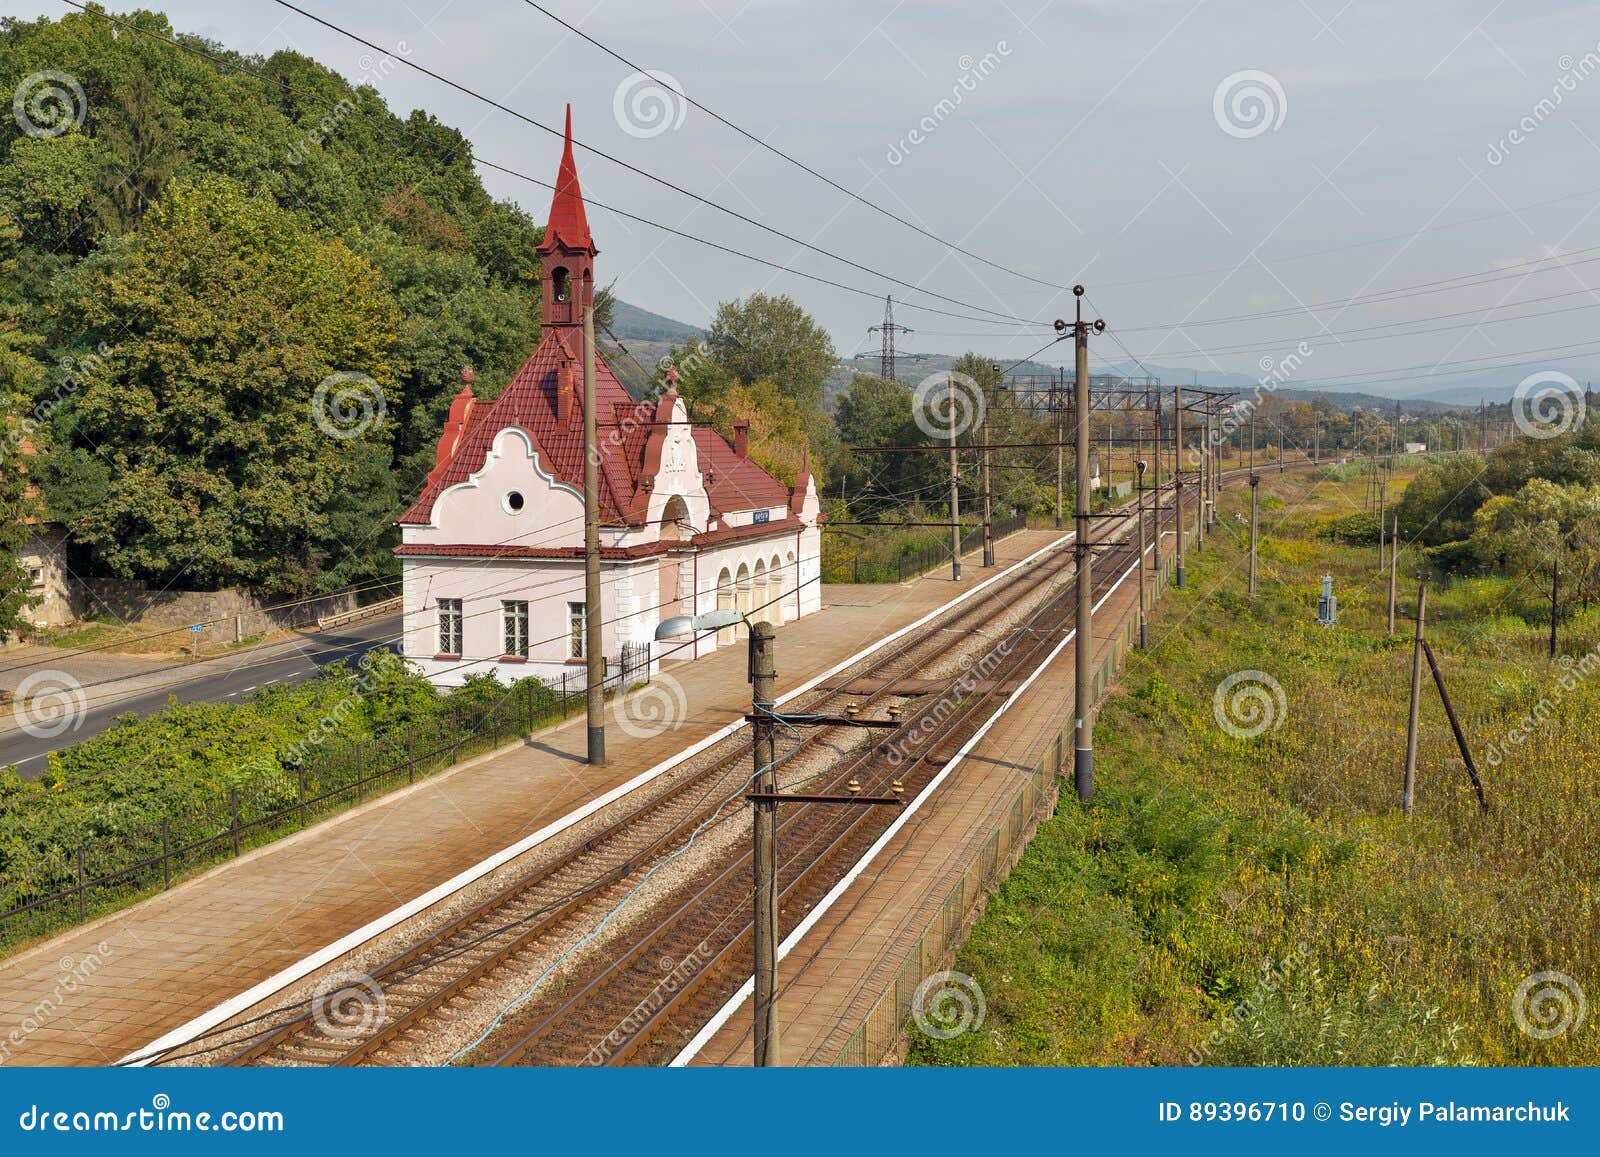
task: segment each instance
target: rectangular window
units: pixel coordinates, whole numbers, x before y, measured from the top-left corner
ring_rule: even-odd
[[[504,636],[504,655],[525,658],[529,652],[529,604],[525,601],[502,601]]]
[[[586,622],[586,611],[585,604],[581,602],[570,602],[568,606],[569,612],[569,657],[582,660],[585,656]]]
[[[462,637],[463,623],[462,600],[441,598],[438,602],[439,628],[439,650],[442,655],[461,656],[463,646]]]
[[[30,587],[34,589],[40,588],[44,586],[44,571],[42,567],[29,567],[28,571]]]

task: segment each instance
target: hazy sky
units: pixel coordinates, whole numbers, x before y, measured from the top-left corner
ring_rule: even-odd
[[[1482,0],[1224,2],[1015,0],[962,4],[912,0],[543,0],[552,10],[746,129],[944,239],[1049,283],[1087,282],[1093,303],[1134,353],[1160,364],[1256,373],[1306,340],[1297,381],[1474,359],[1525,360],[1506,380],[1543,367],[1585,374],[1594,361],[1570,354],[1516,353],[1584,342],[1600,312],[1600,294],[1588,293],[1600,240],[1600,6]],[[578,138],[823,248],[967,304],[953,307],[761,232],[579,151],[586,195],[853,286],[906,299],[904,347],[1025,356],[1050,334],[917,312],[912,302],[971,314],[969,306],[1044,321],[1069,314],[1072,296],[964,258],[842,195],[692,108],[677,103],[663,125],[627,123],[630,94],[649,105],[648,80],[631,72],[521,0],[296,0],[299,5],[528,115],[555,125],[570,100]],[[268,0],[167,0],[174,25],[249,52],[297,48],[355,80],[365,72],[398,112],[421,106],[468,133],[481,157],[549,180],[559,157],[556,139],[401,65],[379,76],[369,51]],[[757,288],[791,293],[830,329],[842,354],[874,348],[881,302],[768,270],[591,209],[602,281],[614,277],[624,299],[682,320],[704,324],[719,301]],[[1343,308],[1323,302],[1498,268],[1514,275],[1474,287]],[[488,170],[486,184],[544,218],[547,192]],[[1195,325],[1213,318],[1287,308],[1294,313],[1246,323]],[[6,0],[6,8],[60,15],[67,7],[42,0]],[[1414,321],[1438,333],[1403,338],[1371,327]],[[1094,342],[1097,357],[1122,360],[1109,335]],[[1510,268],[1556,253],[1564,262]]]

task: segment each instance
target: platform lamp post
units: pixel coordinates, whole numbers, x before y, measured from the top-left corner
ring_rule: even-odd
[[[781,1064],[776,1002],[779,891],[776,867],[777,807],[782,802],[873,804],[902,804],[898,780],[890,797],[859,796],[859,784],[852,780],[853,794],[841,797],[779,794],[776,775],[776,728],[779,721],[792,728],[798,724],[898,728],[898,722],[815,715],[786,720],[775,712],[775,629],[767,620],[752,624],[744,612],[722,608],[703,614],[667,618],[655,629],[658,642],[726,628],[742,622],[748,627],[748,679],[752,686],[752,708],[746,718],[753,730],[754,790],[746,795],[753,805],[753,919],[754,981],[753,1029],[754,1065],[767,1068]]]

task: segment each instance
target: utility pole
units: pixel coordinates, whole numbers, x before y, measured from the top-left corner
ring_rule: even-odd
[[[1403,785],[1402,810],[1404,815],[1409,815],[1413,808],[1415,776],[1417,757],[1419,709],[1425,628],[1426,582],[1419,581],[1407,738],[1406,758]]]
[[[1196,454],[1197,520],[1194,537],[1194,548],[1197,553],[1203,552],[1206,535],[1205,515],[1207,496],[1207,481],[1208,469],[1206,459],[1206,443],[1209,432],[1209,421],[1203,416],[1201,420],[1200,439]],[[1205,411],[1202,407],[1201,413],[1205,416]]]
[[[1091,670],[1093,659],[1092,608],[1093,604],[1090,489],[1089,484],[1090,430],[1090,397],[1088,363],[1088,335],[1092,324],[1082,320],[1083,285],[1074,285],[1076,312],[1074,326],[1076,382],[1075,386],[1076,534],[1074,549],[1076,563],[1075,718],[1074,784],[1078,798],[1086,804],[1092,798],[1093,728],[1091,692]],[[1095,332],[1104,332],[1104,320],[1092,322]],[[1065,328],[1065,322],[1056,322],[1058,332]]]
[[[1553,662],[1557,655],[1558,638],[1557,634],[1558,628],[1559,594],[1560,571],[1559,566],[1560,560],[1559,549],[1562,543],[1558,543],[1558,548],[1553,560],[1551,604],[1548,656]]]
[[[1162,567],[1161,540],[1162,483],[1160,477],[1163,459],[1162,444],[1162,410],[1160,393],[1156,390],[1155,395],[1154,463],[1155,473],[1153,497],[1154,505],[1153,566],[1158,577],[1161,573]]]
[[[1398,541],[1398,515],[1393,517],[1393,525],[1390,537],[1390,557],[1388,595],[1388,635],[1394,635],[1396,627],[1397,575]]]
[[[1064,493],[1064,423],[1061,416],[1062,412],[1058,397],[1058,385],[1053,382],[1051,389],[1051,408],[1056,420],[1056,488],[1055,529],[1060,530],[1063,525]],[[1060,385],[1064,386],[1064,379]]]
[[[947,419],[949,427],[950,513],[952,528],[952,581],[961,581],[961,534],[959,504],[959,472],[957,452],[957,433],[955,393],[953,374],[947,374]]]
[[[1250,445],[1249,483],[1251,490],[1251,502],[1249,536],[1250,541],[1249,574],[1249,597],[1253,601],[1257,594],[1258,539],[1258,488],[1260,479],[1256,472],[1254,419],[1252,414],[1249,431]]]
[[[1174,384],[1174,416],[1175,428],[1174,451],[1174,473],[1176,528],[1176,573],[1175,584],[1178,589],[1185,589],[1185,549],[1182,470],[1183,435],[1182,426],[1183,407],[1181,385]]]
[[[980,424],[980,476],[983,559],[982,565],[986,568],[995,566],[994,549],[995,545],[992,512],[991,465],[991,453],[989,441],[988,406],[984,404]]]
[[[583,316],[583,406],[584,416],[585,648],[587,727],[587,763],[592,766],[605,766],[604,686],[598,495],[598,452],[595,386],[595,357],[594,312],[592,302],[585,302]]]
[[[1139,449],[1135,464],[1138,513],[1138,558],[1137,563],[1138,585],[1138,627],[1139,649],[1148,650],[1148,635],[1146,615],[1145,552],[1145,517],[1144,480],[1147,464],[1143,456],[1142,431],[1139,427]]]
[[[776,865],[777,801],[773,798],[754,801],[753,853],[755,876],[753,944],[754,948],[754,1064],[759,1067],[780,1065],[779,1035],[776,1008],[778,921],[778,889]],[[756,622],[749,635],[749,669],[753,691],[752,716],[755,791],[763,796],[777,795],[775,725],[772,718],[775,694],[774,628],[768,621]]]
[[[1386,482],[1379,481],[1377,489],[1378,525],[1378,566],[1380,573],[1383,569],[1385,540],[1385,520],[1387,512],[1386,503]]]

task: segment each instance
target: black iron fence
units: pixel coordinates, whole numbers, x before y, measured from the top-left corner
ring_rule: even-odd
[[[951,549],[948,543],[901,557],[896,563],[900,582],[921,574],[951,561]],[[1026,527],[1026,516],[1019,514],[994,523],[994,535],[996,539],[1018,532]],[[983,541],[983,532],[981,526],[962,532],[960,551],[963,555],[979,549]]]
[[[270,842],[319,820],[567,718],[584,707],[585,689],[581,672],[551,688],[527,679],[498,701],[462,706],[376,738],[356,742],[328,740],[303,755],[294,767],[270,767],[234,786],[186,797],[165,816],[159,801],[138,807],[136,815],[124,814],[115,804],[96,808],[93,834],[75,840],[61,833],[59,822],[41,824],[31,847],[3,849],[0,860],[0,951],[124,906],[200,869]],[[650,647],[645,644],[626,650],[606,674],[605,687],[611,694],[648,680]],[[60,799],[31,796],[59,813]]]

